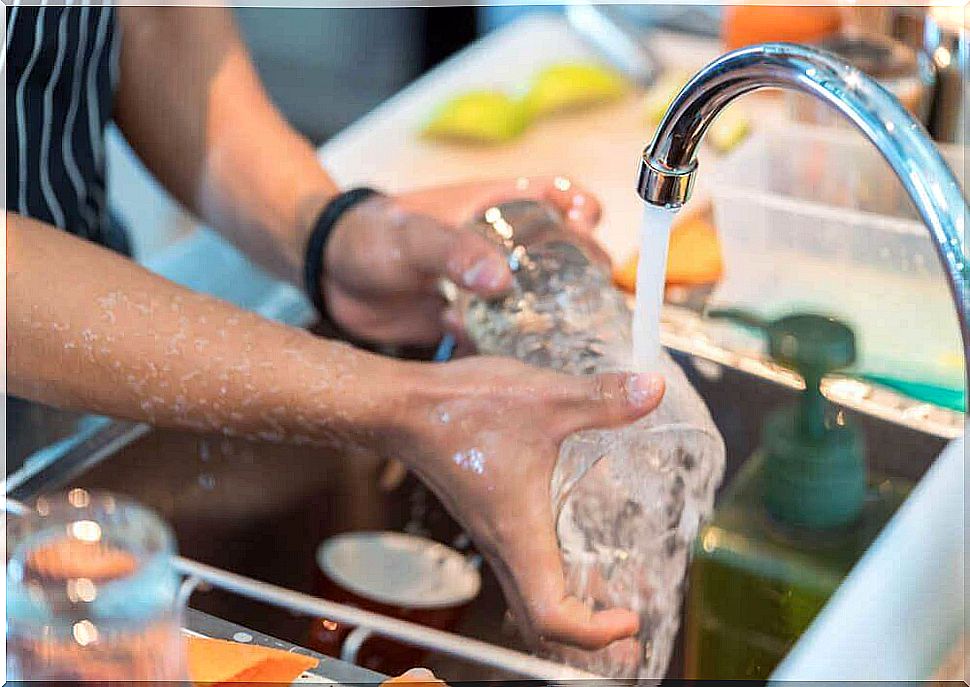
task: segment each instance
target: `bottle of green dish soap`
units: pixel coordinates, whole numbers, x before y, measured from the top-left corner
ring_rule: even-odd
[[[798,404],[770,414],[763,423],[761,445],[729,487],[711,522],[701,530],[695,543],[687,604],[685,677],[693,679],[767,679],[907,495],[909,486],[867,475],[863,433],[842,413],[835,410],[822,395],[820,385],[825,373],[849,366],[856,358],[853,331],[836,320],[812,314],[793,315],[768,323],[736,311],[721,311],[711,316],[727,317],[765,332],[773,360],[802,374],[806,386]]]

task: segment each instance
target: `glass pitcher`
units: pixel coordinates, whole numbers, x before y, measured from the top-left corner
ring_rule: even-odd
[[[33,508],[21,515],[7,517],[7,679],[22,681],[124,681],[187,682],[182,628],[182,613],[178,598],[179,579],[171,561],[175,550],[171,531],[155,514],[133,502],[114,495],[74,489],[68,493],[38,498]]]
[[[711,514],[714,494],[724,470],[724,445],[705,405],[678,365],[664,352],[659,366],[667,384],[664,399],[654,412],[626,428],[578,432],[563,442],[550,487],[568,590],[593,608],[629,608],[641,616],[638,636],[595,652],[564,648],[554,650],[555,657],[592,672],[613,677],[659,678],[665,674],[678,628],[683,585],[690,547],[701,522]],[[531,364],[573,374],[591,374],[633,369],[631,333],[632,316],[625,297],[612,284],[610,272],[601,250],[588,238],[568,231],[556,210],[535,201],[517,201],[490,208],[468,226],[502,247],[515,277],[513,291],[493,302],[462,294],[466,329],[481,353],[514,357]]]

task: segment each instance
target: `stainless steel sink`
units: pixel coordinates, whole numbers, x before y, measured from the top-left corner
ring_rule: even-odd
[[[320,449],[268,444],[153,429],[124,447],[113,450],[110,440],[100,453],[110,455],[92,465],[78,464],[79,473],[50,471],[21,485],[16,495],[29,500],[31,492],[76,486],[124,493],[157,510],[174,528],[182,555],[225,569],[301,591],[314,592],[314,552],[319,543],[335,533],[357,529],[391,529],[421,532],[460,548],[468,545],[460,530],[430,492],[410,475],[396,488],[386,492],[378,485],[385,466],[375,459],[346,457]],[[727,483],[756,447],[762,418],[768,410],[794,400],[796,390],[752,374],[675,352],[711,410],[728,448]],[[849,410],[867,431],[870,468],[889,475],[917,482],[945,446],[945,439]],[[297,644],[306,641],[307,619],[218,591],[195,594],[193,607]],[[523,648],[505,616],[505,607],[496,580],[486,571],[482,593],[458,628],[460,633],[512,648]],[[504,676],[442,657],[429,657],[429,662],[451,680],[496,679]],[[138,426],[116,424],[114,447],[124,442],[117,439]],[[680,675],[680,654],[674,658],[671,675]]]

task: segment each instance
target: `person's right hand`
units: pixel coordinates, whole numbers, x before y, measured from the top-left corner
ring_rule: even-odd
[[[593,610],[567,594],[554,525],[549,485],[562,440],[579,430],[626,425],[656,408],[665,387],[660,375],[610,374],[591,376],[571,376],[536,368],[505,358],[474,357],[439,365],[411,364],[407,391],[409,402],[398,411],[398,435],[382,445],[388,456],[402,460],[434,490],[451,514],[463,525],[494,570],[525,639],[535,647],[564,643],[592,650],[637,633],[638,617],[627,609]]]

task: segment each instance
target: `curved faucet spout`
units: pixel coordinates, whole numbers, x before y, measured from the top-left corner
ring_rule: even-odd
[[[813,95],[841,112],[875,145],[897,175],[930,232],[954,297],[961,327],[968,384],[970,390],[970,317],[968,313],[968,271],[965,239],[969,210],[958,181],[923,128],[901,105],[898,100],[869,77],[829,53],[794,44],[774,43],[744,48],[722,56],[696,74],[673,101],[650,144],[643,153],[637,186],[641,198],[654,205],[678,209],[689,198],[697,167],[696,150],[709,125],[725,106],[745,93],[764,88],[792,89]]]

